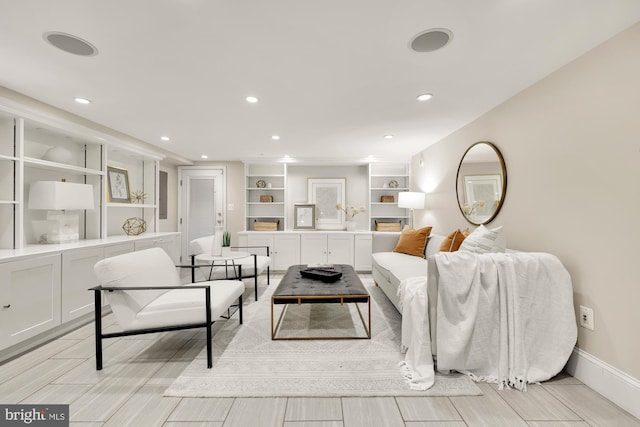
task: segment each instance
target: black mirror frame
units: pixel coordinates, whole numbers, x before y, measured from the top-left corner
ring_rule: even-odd
[[[464,218],[470,223],[474,225],[478,225],[487,224],[494,220],[500,211],[504,203],[507,189],[507,173],[504,158],[501,152],[494,143],[486,141],[480,141],[471,145],[464,153],[461,159],[457,169],[455,188],[456,186],[456,200],[460,211]],[[459,186],[460,172],[463,162],[468,152],[473,148],[480,144],[485,144],[490,146],[496,154],[500,163],[503,180],[502,190],[500,198],[500,202],[491,216],[483,222],[477,223],[473,221],[466,215],[460,202]]]

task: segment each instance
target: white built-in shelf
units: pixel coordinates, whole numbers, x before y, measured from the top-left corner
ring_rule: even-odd
[[[108,203],[107,205],[108,207],[121,208],[155,208],[158,207],[154,204],[149,204],[129,203]]]
[[[378,187],[374,188],[371,188],[371,190],[382,191],[408,191],[408,188],[406,187],[398,187],[394,188],[390,187]]]
[[[2,200],[0,200],[0,204],[14,204],[16,205],[20,203],[16,201],[6,200],[8,201]]]
[[[271,188],[266,187],[262,188],[254,187],[247,187],[247,190],[254,191],[265,191],[280,190],[284,190],[284,188],[280,187],[269,187]]]
[[[67,171],[73,173],[84,175],[89,175],[104,176],[105,172],[99,170],[58,163],[45,160],[27,157],[24,157],[25,166],[33,167],[48,170],[63,171]]]
[[[284,202],[247,202],[247,205],[284,205]]]
[[[16,157],[3,155],[0,155],[0,160],[4,160],[15,161],[20,160]]]

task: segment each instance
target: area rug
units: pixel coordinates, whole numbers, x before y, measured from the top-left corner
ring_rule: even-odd
[[[244,324],[239,326],[236,314],[214,333],[214,364],[212,369],[206,369],[206,349],[202,351],[165,392],[165,396],[186,397],[274,397],[385,396],[445,396],[482,395],[482,391],[465,374],[436,375],[435,385],[427,391],[412,391],[404,381],[399,366],[403,358],[400,348],[400,315],[370,278],[362,280],[371,295],[372,339],[281,341],[271,341],[271,321],[270,296],[275,287],[273,283],[261,293],[259,302],[249,302],[244,309]],[[303,304],[287,306],[279,336],[328,335],[360,335],[364,333],[361,320],[353,304]],[[283,307],[277,305],[276,316]],[[366,304],[361,306],[366,317]]]

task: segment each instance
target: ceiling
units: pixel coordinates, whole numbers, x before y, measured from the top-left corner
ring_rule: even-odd
[[[338,157],[344,161],[389,160],[407,161],[410,156],[433,144],[580,55],[640,20],[640,0],[405,0],[397,2],[386,0],[110,0],[0,0],[0,85],[198,162],[205,153],[210,160],[277,160],[289,155],[291,160],[322,161]],[[59,31],[85,39],[99,49],[96,56],[78,56],[59,50],[44,40],[44,32]],[[448,45],[434,52],[418,53],[408,47],[413,36],[432,28],[446,28],[454,34]],[[416,96],[423,93],[433,93],[431,101],[417,102]],[[91,99],[89,106],[73,102],[77,96]],[[249,94],[260,99],[253,105],[244,100]]]

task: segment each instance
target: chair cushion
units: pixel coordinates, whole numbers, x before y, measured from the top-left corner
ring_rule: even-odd
[[[211,253],[212,244],[213,246],[214,235],[210,235],[212,236],[207,236],[196,239],[190,241],[189,245],[190,253],[195,255],[207,253]]]
[[[151,302],[140,311],[129,325],[120,325],[126,330],[130,329],[151,328],[169,325],[181,325],[205,322],[205,289],[190,289],[187,284],[182,289],[178,289],[167,292]],[[245,289],[243,282],[236,280],[222,280],[201,283],[197,285],[211,284],[211,310],[212,320],[216,320],[242,295]]]
[[[159,247],[128,253],[104,259],[94,265],[94,271],[97,277],[99,285],[109,287],[136,286],[140,287],[149,286],[179,286],[181,282],[174,263],[165,251]],[[150,302],[167,292],[166,290],[147,290],[143,291],[123,291],[126,303],[135,314]],[[106,293],[110,303],[112,298]]]

